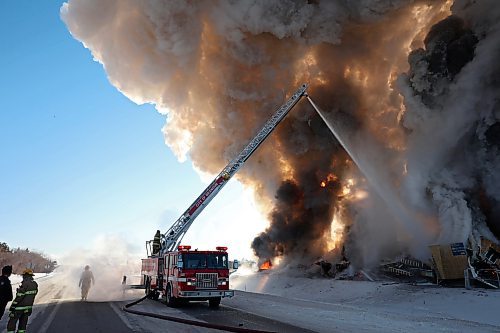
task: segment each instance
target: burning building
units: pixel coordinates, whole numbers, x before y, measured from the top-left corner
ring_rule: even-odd
[[[259,259],[283,257],[284,262],[310,260],[336,251],[343,243],[350,260],[358,266],[371,266],[381,257],[404,251],[418,257],[425,256],[429,243],[473,241],[484,235],[493,240],[500,235],[500,135],[499,86],[500,8],[495,1],[450,0],[276,1],[219,1],[205,2],[177,1],[71,0],[61,8],[61,15],[74,37],[80,40],[104,66],[111,83],[136,103],[153,103],[168,119],[163,129],[166,143],[182,160],[188,153],[196,168],[214,174],[234,156],[269,116],[263,110],[272,110],[281,103],[285,92],[304,82],[310,83],[309,93],[324,112],[331,130],[308,103],[300,104],[247,164],[238,179],[245,185],[254,189],[261,208],[269,213],[269,227],[254,239],[252,246]],[[345,142],[344,146],[332,135],[331,128]]]

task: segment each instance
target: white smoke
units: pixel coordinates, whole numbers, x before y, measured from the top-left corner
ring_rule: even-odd
[[[141,268],[141,261],[140,259],[143,255],[136,244],[129,244],[125,238],[118,235],[101,235],[97,237],[85,247],[76,249],[59,259],[60,266],[57,270],[60,287],[64,287],[65,291],[65,297],[71,299],[80,299],[80,293],[79,283],[81,275],[86,265],[89,265],[95,279],[95,284],[92,285],[88,296],[89,301],[109,301],[122,299],[126,296],[122,282],[123,276],[127,276],[127,284],[138,284]]]
[[[500,37],[498,20],[500,12],[494,1],[475,3],[467,1],[456,1],[452,8],[453,12],[463,17],[466,28],[470,27],[478,39],[472,59],[454,76],[448,73],[436,79],[428,67],[432,61],[425,57],[423,51],[418,52],[409,58],[415,73],[411,78],[403,77],[400,83],[405,100],[406,110],[403,125],[412,131],[408,138],[407,154],[408,172],[404,185],[405,192],[415,207],[436,210],[441,230],[437,242],[465,242],[473,234],[473,243],[479,242],[479,236],[485,236],[491,239],[496,239],[484,224],[484,215],[474,207],[477,188],[483,187],[497,206],[499,198],[497,189],[500,179],[496,178],[500,169],[498,157],[498,148],[487,143],[484,134],[489,127],[499,121],[498,110],[499,85],[497,79],[499,73],[498,58],[500,54]],[[444,27],[435,41],[430,40],[426,51],[436,49],[451,41],[446,40],[454,29],[449,25]],[[465,43],[459,46],[466,49]],[[456,54],[457,58],[464,54]]]
[[[368,0],[362,1],[195,1],[71,0],[61,8],[61,16],[74,37],[82,42],[104,67],[111,83],[136,103],[152,103],[168,118],[163,130],[166,142],[181,160],[189,155],[196,168],[204,172],[215,173],[240,150],[293,88],[307,80],[310,84],[310,94],[330,116],[343,117],[362,139],[374,137],[381,147],[376,162],[368,146],[359,141],[353,147],[370,167],[368,178],[377,178],[377,170],[386,169],[378,181],[411,219],[403,221],[370,185],[365,188],[373,195],[365,202],[346,203],[346,199],[334,199],[329,205],[345,205],[351,208],[349,247],[360,254],[362,264],[369,265],[388,253],[407,249],[417,255],[432,242],[466,241],[469,235],[494,237],[490,231],[500,213],[500,157],[492,128],[499,122],[498,96],[500,9],[493,0],[481,1]],[[299,105],[299,111],[292,113],[249,161],[238,177],[245,185],[254,187],[257,198],[266,203],[274,200],[277,189],[288,179],[294,192],[305,197],[300,208],[307,221],[281,221],[279,227],[271,225],[264,237],[272,249],[295,251],[308,242],[320,242],[330,221],[314,221],[318,216],[328,219],[335,210],[324,206],[324,198],[336,198],[337,188],[323,198],[314,186],[331,171],[341,178],[334,186],[341,186],[351,167],[339,163],[346,158],[310,107]],[[436,71],[433,55],[446,57],[445,49],[454,41],[455,33],[463,33],[463,49],[467,61],[459,65],[452,61],[443,73]],[[304,223],[317,223],[317,228],[300,241],[295,240]],[[457,20],[450,20],[428,36],[431,26],[450,14],[450,7]],[[310,213],[320,206],[323,214]]]

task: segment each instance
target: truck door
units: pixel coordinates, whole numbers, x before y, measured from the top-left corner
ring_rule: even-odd
[[[178,270],[176,266],[176,256],[175,254],[171,254],[170,260],[171,274],[173,278],[173,295],[176,297],[178,297]]]
[[[171,279],[171,256],[172,255],[169,254],[165,255],[165,276],[167,281],[170,281]]]
[[[158,284],[157,289],[159,290],[163,290],[164,286],[164,258],[160,258],[162,257],[158,258]]]

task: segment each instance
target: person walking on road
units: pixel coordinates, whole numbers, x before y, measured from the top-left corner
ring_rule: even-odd
[[[2,274],[0,277],[0,319],[1,319],[5,311],[6,306],[9,301],[12,301],[13,297],[12,288],[11,283],[9,279],[12,273],[12,266],[4,266],[2,269]]]
[[[22,274],[23,279],[20,286],[17,290],[16,296],[10,307],[10,318],[7,325],[7,333],[14,333],[16,329],[16,325],[18,321],[17,330],[18,333],[25,333],[28,319],[32,312],[32,309],[35,297],[38,291],[38,284],[34,280],[34,275],[32,269],[25,269]]]
[[[79,287],[81,287],[81,301],[86,301],[87,299],[88,293],[90,289],[92,283],[93,286],[95,283],[94,277],[89,265],[86,265],[84,270],[81,275],[81,277],[79,283]]]

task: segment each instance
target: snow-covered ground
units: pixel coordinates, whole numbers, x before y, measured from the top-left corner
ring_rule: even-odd
[[[232,288],[247,292],[237,294],[236,298],[222,303],[254,313],[320,332],[441,332],[500,332],[500,291],[481,289],[468,290],[461,288],[447,288],[435,286],[416,286],[400,283],[336,280],[322,277],[308,278],[300,276],[300,272],[291,277],[289,272],[269,271],[254,273],[243,270],[231,275]]]
[[[483,289],[446,288],[434,286],[415,286],[401,283],[335,280],[314,275],[306,278],[301,272],[282,271],[274,270],[257,273],[243,268],[231,276],[231,287],[238,291],[233,299],[223,299],[222,305],[312,330],[320,332],[453,332],[500,332],[500,291]],[[62,271],[51,274],[37,274],[36,278],[40,285],[31,321],[44,312],[47,306],[56,304],[55,308],[44,314],[48,323],[53,319],[52,313],[57,313],[57,303],[79,300],[78,279]],[[115,301],[110,305],[126,324],[135,331],[155,331],[164,325],[155,319],[125,314],[120,309],[124,301],[137,299],[143,295],[141,290],[131,290],[123,291],[119,282],[102,281],[102,288],[106,287],[111,293],[102,294],[99,279],[90,296],[90,301]],[[189,317],[180,309],[170,309],[161,303],[149,301],[137,305],[136,309],[146,311]],[[179,324],[171,326],[181,333],[186,327]],[[13,284],[20,282],[20,276],[11,276]],[[5,315],[0,323],[2,333],[7,319]],[[201,328],[196,332],[209,331]],[[109,288],[112,283],[117,288]]]

